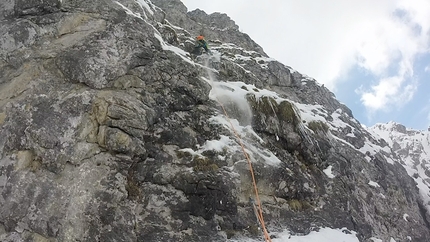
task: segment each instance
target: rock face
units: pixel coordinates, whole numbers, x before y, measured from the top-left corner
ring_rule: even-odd
[[[385,124],[377,124],[367,129],[375,136],[383,138],[388,144],[397,157],[401,159],[400,163],[405,168],[407,172],[414,180],[420,190],[420,194],[422,202],[421,206],[423,206],[424,211],[430,211],[430,199],[429,195],[430,185],[430,173],[429,169],[430,157],[430,130],[424,131],[409,129],[402,125],[394,122],[390,122]],[[425,214],[427,221],[430,221],[429,212]]]
[[[226,15],[217,13],[209,15],[199,10],[189,12],[179,0],[96,0],[92,1],[70,0],[6,0],[0,4],[0,241],[222,241],[261,236],[250,199],[254,198],[250,172],[235,132],[239,135],[253,164],[266,224],[272,236],[286,229],[297,234],[305,234],[318,227],[343,228],[357,232],[359,240],[429,241],[430,231],[425,200],[404,167],[402,157],[392,151],[390,143],[368,132],[354,119],[350,110],[336,100],[333,94],[315,81],[272,59]],[[214,56],[191,57],[194,35],[206,35]]]

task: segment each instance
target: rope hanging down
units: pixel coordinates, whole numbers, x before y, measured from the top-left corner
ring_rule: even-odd
[[[251,160],[244,147],[242,140],[233,125],[230,119],[224,106],[219,100],[217,95],[216,94],[216,99],[218,103],[221,107],[239,143],[241,147],[245,157],[247,160],[251,174],[257,205],[258,207],[256,212],[257,218],[262,228],[264,235],[265,241],[268,242],[272,242],[272,241],[269,235],[265,226],[265,225],[262,212],[262,208],[259,196],[255,178],[252,165]],[[213,85],[213,80],[212,73],[207,69],[211,84],[212,87]],[[207,68],[208,67],[209,59],[205,59],[205,65],[203,65]],[[255,209],[255,203],[253,206],[254,206]]]
[[[249,167],[251,175],[257,204],[258,208],[256,212],[259,223],[260,222],[264,235],[265,241],[268,242],[272,242],[272,241],[266,229],[263,217],[262,208],[256,183],[255,176],[254,174],[252,165],[251,160],[245,149],[243,142],[236,130],[231,122],[231,121],[223,104],[217,99],[217,101],[222,108],[225,115],[227,119],[230,124],[233,131],[236,137],[239,142],[245,157],[247,160]]]

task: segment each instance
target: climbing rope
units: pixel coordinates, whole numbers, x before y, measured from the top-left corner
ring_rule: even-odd
[[[260,200],[256,182],[251,160],[246,150],[241,138],[234,127],[223,104],[220,102],[217,95],[214,96],[216,96],[216,100],[221,107],[239,143],[243,152],[245,157],[247,160],[251,175],[255,195],[258,208],[256,210],[255,208],[255,204],[253,204],[254,209],[256,214],[258,220],[262,228],[264,235],[265,241],[268,242],[272,242],[270,236],[267,231],[263,217],[261,202]],[[213,85],[213,79],[212,74],[209,69],[208,69],[207,70],[210,79],[211,85],[212,87]],[[209,59],[206,59],[204,66],[208,68],[208,67]]]
[[[265,240],[267,242],[272,242],[270,237],[265,226],[264,220],[263,217],[262,208],[256,183],[255,177],[250,157],[249,156],[245,149],[244,145],[241,138],[234,127],[230,119],[224,106],[219,100],[217,97],[217,102],[221,107],[227,119],[230,124],[233,131],[240,145],[245,157],[247,160],[249,167],[252,179],[253,186],[257,204],[258,207],[256,213],[258,220],[259,221],[263,231]]]

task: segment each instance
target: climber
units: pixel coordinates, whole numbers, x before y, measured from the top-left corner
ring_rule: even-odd
[[[200,53],[201,55],[201,48],[203,48],[207,54],[213,55],[212,54],[208,47],[207,43],[204,39],[204,36],[200,35],[196,37],[196,42],[195,46],[194,53],[199,55]]]

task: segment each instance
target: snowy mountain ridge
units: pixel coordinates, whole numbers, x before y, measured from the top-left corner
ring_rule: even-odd
[[[377,124],[371,127],[367,128],[367,130],[376,136],[380,137],[386,141],[388,145],[396,155],[399,163],[403,165],[407,172],[415,181],[420,191],[421,198],[423,199],[423,203],[427,210],[428,215],[430,212],[430,137],[430,131],[409,129],[401,124],[393,122],[391,122],[384,124]]]

